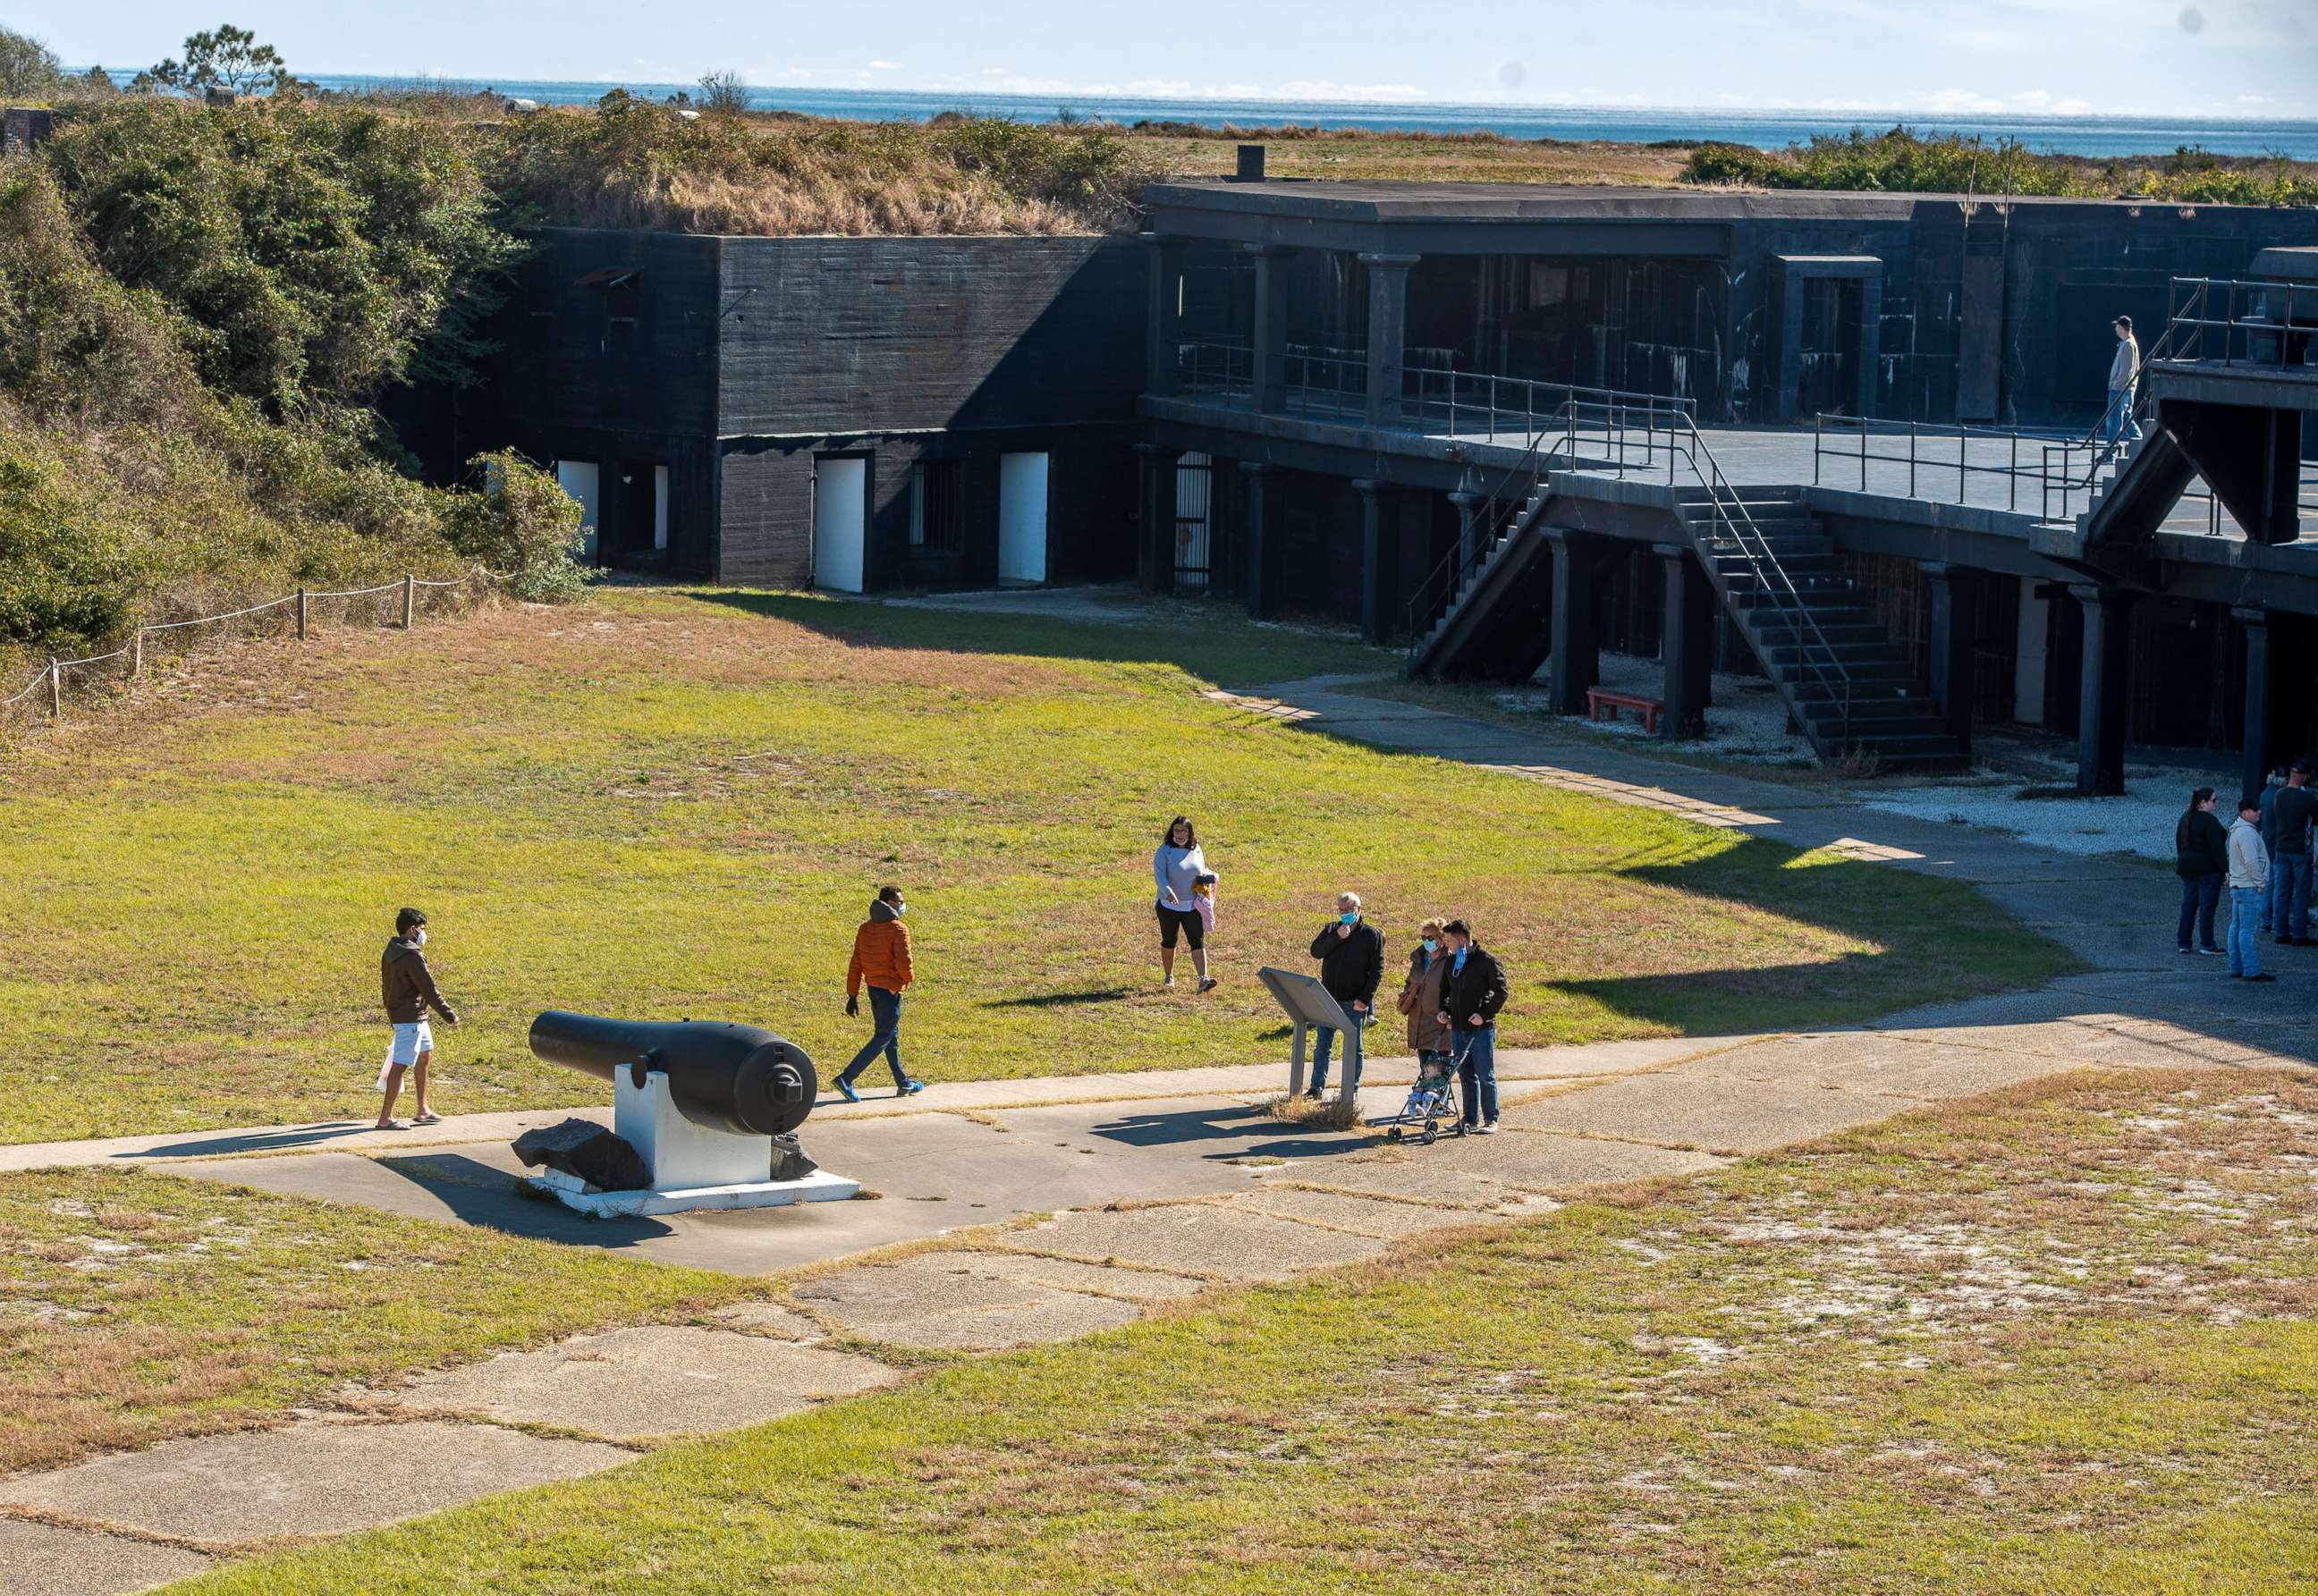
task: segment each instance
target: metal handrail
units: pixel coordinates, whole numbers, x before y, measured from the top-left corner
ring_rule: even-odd
[[[1810,671],[1834,698],[1837,683],[1828,680],[1830,668],[1841,687],[1841,742],[1849,745],[1854,714],[1855,680],[1835,652],[1833,645],[1729,480],[1692,418],[1685,414],[1682,419],[1688,431],[1689,464],[1707,491],[1717,524],[1723,525],[1763,590],[1772,595],[1782,609],[1792,614],[1799,665]],[[1721,587],[1718,568],[1694,539],[1694,547],[1711,578]],[[1824,663],[1816,659],[1802,635],[1806,625],[1824,655]],[[1784,589],[1783,599],[1765,578],[1765,569]],[[1728,511],[1736,509],[1738,520],[1733,521]]]
[[[1407,656],[1412,664],[1431,636],[1431,630],[1420,631],[1420,615],[1437,620],[1447,614],[1466,576],[1485,564],[1513,529],[1520,511],[1514,510],[1503,533],[1496,530],[1500,515],[1498,507],[1507,489],[1517,479],[1528,485],[1523,498],[1524,503],[1544,475],[1542,448],[1553,433],[1541,429],[1529,439],[1520,458],[1500,476],[1499,481],[1476,514],[1477,533],[1469,544],[1463,540],[1434,566],[1405,605],[1408,637]]]
[[[2169,289],[2168,336],[2186,327],[2199,342],[2201,352],[2194,356],[2175,356],[2223,364],[2283,367],[2318,363],[2318,283],[2287,281],[2183,277],[2172,279]],[[2207,328],[2218,328],[2218,354],[2203,352],[2202,339]],[[2216,290],[2224,295],[2221,316],[2211,315]],[[2241,316],[2242,300],[2252,313]]]

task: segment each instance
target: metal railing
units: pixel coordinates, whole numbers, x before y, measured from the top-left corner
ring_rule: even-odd
[[[1859,491],[1871,491],[1870,467],[1891,466],[1893,478],[1904,477],[1906,497],[2019,511],[2026,489],[2048,520],[2053,518],[2053,496],[2089,487],[2089,473],[2076,470],[2097,452],[2097,444],[2056,432],[1881,420],[1821,413],[1814,418],[1812,485],[1844,488],[1855,482]],[[2000,504],[1972,497],[1976,480],[1995,479],[2001,480]],[[1954,499],[1949,500],[1945,473],[1954,473]]]
[[[2170,286],[2167,337],[2181,345],[2169,359],[2232,366],[2282,368],[2318,364],[2318,283],[2278,281],[2175,277]]]

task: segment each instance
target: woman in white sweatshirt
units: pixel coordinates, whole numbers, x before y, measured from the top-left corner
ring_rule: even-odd
[[[1206,992],[1217,984],[1208,973],[1205,924],[1195,892],[1202,878],[1212,881],[1190,820],[1180,815],[1172,821],[1154,856],[1153,869],[1157,892],[1155,910],[1160,928],[1163,985],[1172,986],[1174,960],[1179,939],[1188,940],[1199,978],[1198,991]]]

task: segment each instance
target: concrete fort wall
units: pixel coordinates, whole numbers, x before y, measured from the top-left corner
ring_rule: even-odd
[[[1008,453],[1046,453],[1049,462],[1047,580],[1124,577],[1133,571],[1134,445],[1144,363],[1145,257],[1139,245],[1119,238],[723,238],[718,338],[719,576],[727,580],[802,586],[811,579],[814,461],[834,453],[868,460],[869,520],[865,587],[980,585],[998,580],[999,460]],[[920,464],[948,465],[960,512],[952,548],[912,543],[912,498]]]

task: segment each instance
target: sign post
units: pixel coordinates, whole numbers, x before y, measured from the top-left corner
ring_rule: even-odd
[[[1291,1098],[1304,1089],[1307,1055],[1307,1034],[1314,1026],[1334,1027],[1345,1041],[1345,1069],[1340,1073],[1339,1101],[1353,1091],[1352,1062],[1361,1054],[1361,1044],[1358,1017],[1348,1015],[1315,976],[1265,966],[1258,971],[1259,978],[1294,1025],[1288,1090]]]

